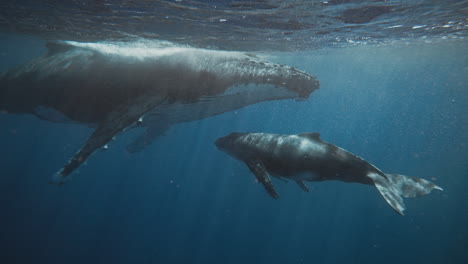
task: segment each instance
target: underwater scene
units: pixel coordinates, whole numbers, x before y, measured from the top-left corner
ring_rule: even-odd
[[[421,0],[417,1],[376,0],[284,1],[187,0],[95,1],[18,0],[0,2],[0,263],[305,263],[468,263],[468,73],[468,1]]]

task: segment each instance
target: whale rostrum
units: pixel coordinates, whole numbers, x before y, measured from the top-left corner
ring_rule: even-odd
[[[395,174],[385,174],[376,167],[363,159],[343,149],[322,140],[319,133],[306,133],[294,135],[284,135],[261,133],[233,133],[224,137],[217,139],[215,143],[218,148],[239,160],[244,162],[257,179],[264,187],[269,195],[276,199],[279,195],[274,187],[271,177],[290,179],[296,182],[301,189],[307,192],[310,191],[303,181],[319,182],[317,181],[336,180],[354,183],[360,183],[375,186],[388,204],[398,213],[402,215],[405,209],[402,197],[414,197],[426,195],[434,189],[443,190],[442,188],[429,181],[420,178]]]
[[[146,131],[127,148],[131,152],[139,151],[165,132],[173,124],[201,119],[264,101],[286,99],[305,100],[315,90],[319,88],[319,82],[314,76],[290,66],[272,63],[247,53],[211,50],[177,46],[167,42],[150,43],[86,43],[67,41],[47,43],[49,50],[47,54],[17,68],[0,75],[0,110],[10,113],[29,113],[50,121],[83,123],[96,127],[85,144],[55,176],[52,181],[61,183],[95,151],[102,148],[120,132],[128,128],[142,127]]]

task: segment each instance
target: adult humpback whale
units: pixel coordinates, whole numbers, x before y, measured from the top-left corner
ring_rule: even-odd
[[[233,110],[251,104],[263,101],[283,99],[305,99],[320,86],[315,77],[292,67],[271,63],[245,53],[208,50],[176,46],[163,42],[150,45],[139,43],[84,43],[65,41],[48,44],[49,52],[45,55],[0,76],[0,110],[12,113],[32,113],[42,118],[57,121],[68,120],[95,125],[96,128],[85,144],[55,176],[52,181],[61,183],[95,151],[104,146],[119,132],[133,125],[147,127],[147,132],[128,148],[132,151],[137,151],[174,123],[195,120]],[[43,109],[51,109],[56,113],[60,113],[64,118],[57,119],[57,115]]]
[[[303,191],[309,191],[303,181],[315,181],[336,180],[366,184],[375,186],[386,201],[396,212],[402,215],[405,208],[402,197],[414,197],[428,194],[434,189],[442,190],[443,189],[424,179],[396,174],[385,174],[373,165],[361,158],[341,148],[321,140],[319,133],[307,133],[295,135],[281,135],[261,133],[234,133],[216,140],[215,144],[221,150],[244,162],[270,195],[274,198],[280,198],[269,176],[294,180]]]

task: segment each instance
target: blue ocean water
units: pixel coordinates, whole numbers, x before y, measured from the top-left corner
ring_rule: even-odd
[[[365,45],[343,48],[325,48],[313,51],[270,53],[269,60],[294,66],[316,75],[322,85],[306,102],[284,101],[262,103],[198,121],[176,125],[143,152],[128,155],[124,147],[136,136],[137,130],[121,134],[108,150],[96,153],[73,177],[73,181],[62,186],[46,184],[49,179],[83,144],[93,130],[83,125],[46,122],[30,115],[0,114],[0,144],[2,149],[0,163],[0,263],[463,263],[467,262],[468,222],[468,109],[466,40],[415,41],[381,45]],[[391,210],[375,189],[369,186],[336,182],[307,183],[311,191],[305,194],[293,183],[274,182],[281,197],[275,201],[267,195],[244,164],[217,150],[212,142],[218,138],[234,131],[284,133],[320,132],[323,139],[359,155],[386,172],[416,176],[431,180],[445,189],[420,198],[406,199],[407,215],[401,216]],[[44,53],[46,43],[39,38],[4,33],[0,39],[1,71],[6,70]]]

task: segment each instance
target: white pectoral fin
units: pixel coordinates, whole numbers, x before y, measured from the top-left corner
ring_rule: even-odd
[[[398,213],[401,215],[404,215],[405,206],[398,190],[392,183],[383,176],[373,172],[371,172],[366,175],[373,180],[374,184],[387,203]]]
[[[91,154],[108,143],[115,135],[138,120],[143,115],[155,107],[165,102],[165,98],[155,96],[145,95],[134,99],[133,101],[122,105],[110,113],[108,115],[104,121],[100,123],[84,145],[73,157],[53,178],[51,182],[56,183],[63,183],[67,180],[65,178],[83,163]]]

